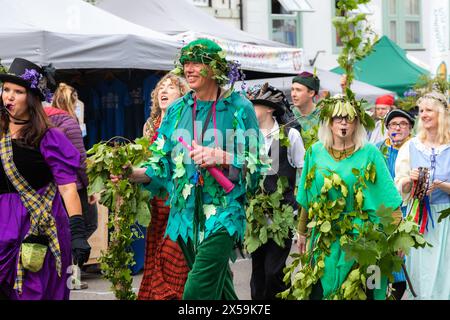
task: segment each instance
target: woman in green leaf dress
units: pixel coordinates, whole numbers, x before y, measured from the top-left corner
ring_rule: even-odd
[[[366,270],[361,271],[357,266],[375,264],[376,258],[384,254],[383,249],[375,241],[363,250],[356,251],[364,247],[360,242],[354,243],[352,254],[348,258],[344,248],[361,234],[368,234],[380,226],[381,221],[377,211],[381,205],[391,210],[386,210],[385,219],[392,220],[391,213],[397,222],[402,219],[399,209],[401,200],[388,171],[383,156],[375,146],[366,142],[366,127],[372,127],[373,123],[362,107],[361,101],[357,101],[349,89],[345,95],[322,100],[321,105],[321,122],[319,130],[319,140],[307,151],[303,171],[298,187],[297,200],[302,208],[298,230],[298,244],[300,253],[308,253],[302,261],[302,268],[296,276],[300,280],[298,290],[293,293],[295,299],[362,299],[369,298],[382,299],[386,297],[387,278],[376,279],[375,290],[366,290]],[[402,263],[399,257],[396,263]],[[307,226],[312,230],[307,233]]]

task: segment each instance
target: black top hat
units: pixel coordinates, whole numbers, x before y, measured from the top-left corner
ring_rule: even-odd
[[[410,113],[405,111],[401,109],[394,109],[387,114],[385,118],[385,125],[387,128],[389,124],[392,119],[396,117],[402,117],[408,120],[412,127],[413,125],[414,127],[415,122],[414,118]]]
[[[48,73],[55,70],[50,66],[43,68],[23,58],[15,58],[10,67],[7,73],[0,73],[0,82],[10,82],[24,87],[41,98],[41,100],[47,100],[51,97],[51,93],[47,86],[47,82],[49,81],[54,83],[53,76]]]
[[[262,86],[258,86],[254,87],[247,92],[247,96],[253,104],[257,104],[266,106],[275,110],[273,115],[277,117],[283,116],[289,108],[289,103],[284,93],[280,90],[266,83]]]

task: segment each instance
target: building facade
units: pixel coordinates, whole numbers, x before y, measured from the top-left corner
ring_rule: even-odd
[[[331,21],[336,14],[336,5],[339,0],[190,0],[195,4],[201,7],[217,18],[254,35],[303,48],[305,56],[305,63],[327,70],[337,66],[337,57],[340,51],[340,43]],[[438,67],[443,61],[448,66],[450,62],[450,32],[449,28],[450,10],[450,0],[373,0],[369,4],[360,6],[359,11],[366,13],[374,31],[380,36],[385,35],[407,51],[408,57],[415,63],[435,74]]]

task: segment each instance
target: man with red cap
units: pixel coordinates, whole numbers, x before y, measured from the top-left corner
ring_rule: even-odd
[[[369,142],[376,144],[383,141],[387,138],[387,133],[384,129],[384,119],[387,113],[393,109],[394,105],[394,97],[391,95],[384,95],[377,98],[375,104],[374,112],[373,116],[375,121],[376,121],[374,130],[368,133],[368,138]]]

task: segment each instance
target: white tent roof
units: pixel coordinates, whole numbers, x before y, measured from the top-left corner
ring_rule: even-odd
[[[226,59],[231,60],[238,61],[244,70],[248,70],[267,73],[290,74],[296,74],[300,72],[304,62],[303,50],[299,48],[272,47],[250,44],[229,40],[225,40],[220,38],[193,32],[186,32],[175,36],[181,41],[186,43],[199,38],[208,38],[219,44],[226,53]]]
[[[129,1],[121,0],[101,0],[97,6],[109,12],[132,22],[163,33],[172,35],[190,31],[212,36],[227,40],[259,45],[277,47],[289,47],[288,45],[260,38],[218,20],[186,0],[133,0]]]
[[[379,88],[363,82],[354,80],[351,87],[352,90],[358,99],[363,98],[373,104],[378,96],[389,94],[394,95],[396,93]],[[331,95],[343,92],[340,86],[340,81],[341,75],[325,70],[317,69],[316,74],[320,80],[320,90],[324,90],[329,91]],[[289,77],[285,77],[251,80],[245,81],[247,87],[260,84],[267,82],[277,88],[283,91],[288,95],[290,94],[293,76]],[[305,67],[303,71],[307,71],[313,73],[313,67]],[[237,82],[234,87],[239,90],[242,84],[241,82]]]
[[[173,37],[137,25],[97,8],[81,0],[0,0],[0,6],[2,10],[2,17],[0,21],[0,57],[4,65],[9,65],[15,57],[22,57],[39,64],[45,64],[52,63],[58,69],[87,68],[132,68],[162,70],[171,70],[177,52],[181,45]]]
[[[294,74],[298,73],[303,63],[303,51],[299,48],[294,48],[281,43],[259,38],[220,21],[185,0],[135,0],[131,1],[117,0],[102,0],[98,6],[103,9],[135,23],[168,34],[175,34],[177,39],[186,43],[199,38],[208,38],[219,44],[226,52],[228,60],[237,60],[245,70],[249,70],[269,73]]]

